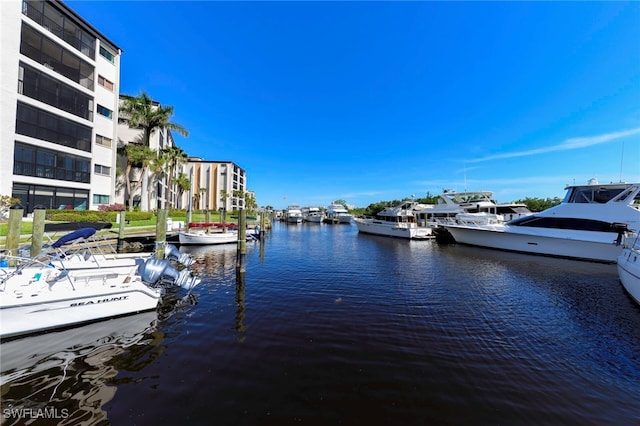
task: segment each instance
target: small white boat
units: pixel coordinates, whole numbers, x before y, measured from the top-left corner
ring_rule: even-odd
[[[155,259],[155,253],[138,253],[120,254],[113,252],[107,242],[93,238],[96,230],[92,228],[82,228],[60,238],[35,257],[0,254],[0,338],[6,338],[58,328],[72,326],[155,309],[167,287],[177,286],[191,290],[201,281],[187,269],[178,270],[172,266],[172,262],[179,263],[183,267],[193,264],[193,259],[188,253],[180,253],[172,244],[165,247],[165,259]]]
[[[347,224],[351,223],[353,217],[343,205],[334,203],[327,207],[326,216],[326,221],[329,223],[334,223]]]
[[[456,242],[483,247],[534,254],[571,258],[581,260],[615,263],[622,250],[622,234],[627,230],[638,230],[640,226],[640,183],[621,183],[599,184],[594,178],[585,185],[570,185],[566,187],[567,193],[562,203],[546,210],[519,218],[506,223],[490,224],[461,223],[444,225]]]
[[[371,218],[355,218],[354,221],[358,227],[358,231],[363,233],[410,239],[424,239],[433,237],[432,232],[432,228],[427,226],[419,227],[416,221],[415,213],[413,209],[417,204],[412,202],[408,202],[394,207],[388,207],[377,213],[375,217]]]
[[[299,206],[295,205],[290,205],[287,209],[285,214],[286,218],[286,222],[289,223],[297,224],[302,223],[303,217],[302,212]]]
[[[36,258],[2,255],[0,259],[0,340],[17,336],[77,325],[156,309],[167,286],[178,286],[188,290],[192,289],[201,281],[185,269],[178,272],[167,260],[151,258],[125,266],[120,265],[112,267],[67,269],[53,257],[45,255]]]
[[[179,232],[179,241],[181,245],[203,245],[224,244],[237,243],[238,239],[238,232],[233,230],[221,231],[213,231],[208,233],[202,229],[186,232],[183,231]]]
[[[626,235],[624,246],[622,252],[617,260],[617,268],[620,280],[625,289],[632,298],[640,305],[640,233],[630,234]]]

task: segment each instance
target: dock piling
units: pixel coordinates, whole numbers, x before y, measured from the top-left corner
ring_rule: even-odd
[[[117,245],[116,250],[118,253],[122,253],[124,249],[125,226],[126,222],[126,214],[125,210],[122,210],[119,214],[119,227]]]
[[[246,263],[245,265],[246,257],[246,228],[247,214],[246,210],[243,209],[239,211],[238,220],[238,236],[237,259],[237,272],[246,272]]]
[[[31,257],[37,256],[42,250],[43,244],[44,232],[46,213],[46,209],[43,207],[34,207],[33,216],[32,241],[30,252]]]
[[[159,209],[157,212],[156,235],[156,259],[164,259],[166,242],[166,235],[167,223],[168,211],[165,209]]]
[[[11,207],[9,212],[8,231],[5,243],[5,247],[10,256],[18,256],[18,248],[20,237],[21,223],[24,211],[21,205],[18,204]],[[9,266],[16,266],[16,260],[12,258],[9,262]]]

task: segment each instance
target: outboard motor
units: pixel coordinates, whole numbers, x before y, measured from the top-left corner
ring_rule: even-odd
[[[165,258],[176,261],[186,267],[190,266],[196,261],[190,255],[189,253],[181,253],[175,246],[171,244],[167,244],[165,248]]]
[[[172,284],[183,288],[190,291],[200,283],[200,278],[194,276],[187,270],[178,271],[166,260],[150,258],[138,267],[138,273],[144,282],[153,285]]]

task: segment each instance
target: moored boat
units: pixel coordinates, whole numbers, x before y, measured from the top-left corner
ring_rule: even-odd
[[[343,205],[338,203],[333,203],[327,207],[325,218],[327,223],[351,224],[353,217]]]
[[[309,207],[303,210],[303,221],[311,223],[321,223],[324,218],[324,213],[317,207]]]
[[[0,338],[4,339],[59,328],[67,327],[156,309],[167,287],[179,286],[190,291],[201,281],[185,269],[178,271],[166,260],[151,258],[126,266],[67,269],[52,256],[43,255],[36,258],[2,255],[0,259]]]
[[[290,205],[287,209],[285,214],[286,218],[286,222],[289,223],[297,224],[302,223],[303,217],[302,212],[299,206],[295,205]]]
[[[414,208],[417,204],[412,202],[408,202],[397,206],[392,207],[388,207],[384,209],[371,218],[355,218],[354,221],[358,227],[358,231],[363,233],[410,239],[423,239],[432,237],[432,229],[427,226],[418,226],[416,219]]]
[[[585,185],[570,185],[565,188],[567,192],[561,204],[540,212],[525,216],[506,223],[485,225],[470,223],[446,224],[444,226],[457,242],[482,247],[542,255],[554,256],[609,263],[615,263],[622,250],[622,233],[627,230],[637,230],[640,225],[640,183],[622,183],[600,184],[593,178]]]
[[[636,303],[640,304],[640,238],[639,240],[640,233],[626,235],[623,249],[617,260],[617,268],[620,280],[627,293],[634,299]]]

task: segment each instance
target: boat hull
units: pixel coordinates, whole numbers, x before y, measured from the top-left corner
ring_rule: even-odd
[[[125,315],[148,311],[156,309],[162,297],[162,293],[160,289],[151,288],[138,280],[130,283],[112,286],[104,284],[98,291],[93,285],[84,287],[80,284],[76,285],[76,290],[70,289],[65,291],[37,292],[30,292],[26,290],[19,292],[4,292],[0,301],[0,338],[5,339],[60,328],[69,327]]]
[[[352,216],[350,215],[339,215],[338,218],[339,223],[344,224],[350,224],[352,219]]]
[[[567,230],[562,234],[562,238],[549,234],[544,234],[544,229],[522,228],[517,231],[507,225],[484,226],[452,225],[444,226],[457,243],[502,250],[575,259],[608,263],[615,263],[622,250],[622,245],[616,242],[616,234],[604,232],[575,231]]]
[[[238,238],[237,232],[216,232],[207,234],[205,233],[197,233],[179,232],[179,241],[181,245],[202,245],[225,244],[233,243],[237,242]]]
[[[354,219],[359,232],[369,234],[408,239],[424,239],[433,237],[431,228],[423,228],[415,226],[406,226],[407,224],[387,224],[381,221],[370,220]]]
[[[640,251],[629,248],[625,248],[618,258],[617,263],[617,267],[620,280],[627,293],[640,305]]]

